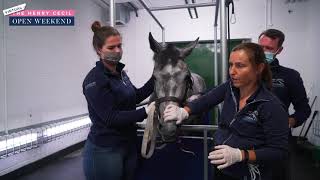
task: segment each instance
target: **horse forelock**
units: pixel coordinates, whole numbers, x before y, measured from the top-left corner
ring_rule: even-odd
[[[155,53],[153,57],[153,59],[158,67],[161,69],[165,67],[165,66],[169,64],[175,66],[177,65],[179,61],[183,61],[183,59],[181,57],[181,53],[174,45],[169,43],[169,44],[166,45],[163,50],[162,49],[159,53]]]

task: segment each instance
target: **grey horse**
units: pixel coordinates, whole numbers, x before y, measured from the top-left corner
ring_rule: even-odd
[[[186,63],[185,64],[185,59],[192,51],[198,43],[199,38],[187,45],[183,48],[179,48],[170,43],[163,45],[156,41],[153,37],[151,33],[149,33],[149,39],[150,47],[154,53],[154,66],[153,75],[155,78],[155,87],[154,92],[151,99],[156,101],[156,109],[155,107],[156,116],[158,119],[158,132],[164,142],[171,142],[176,140],[177,130],[177,126],[175,122],[164,122],[163,117],[163,113],[166,107],[170,104],[174,104],[182,106],[188,101],[191,96],[193,98],[201,93],[205,91],[206,87],[205,83],[202,77],[194,73],[191,73]],[[193,118],[192,116],[184,123],[190,124]]]

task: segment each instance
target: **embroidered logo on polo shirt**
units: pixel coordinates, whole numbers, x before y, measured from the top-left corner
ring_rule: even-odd
[[[282,79],[272,79],[272,86],[275,87],[285,87],[284,80]]]
[[[86,90],[92,87],[96,86],[96,82],[92,82],[90,83],[85,86],[85,90]]]

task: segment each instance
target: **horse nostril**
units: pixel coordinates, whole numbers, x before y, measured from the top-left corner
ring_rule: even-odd
[[[163,125],[159,124],[159,132],[161,137],[164,142],[174,142],[176,138],[176,127],[175,123],[166,123]]]
[[[177,128],[175,123],[173,122],[169,122],[164,124],[163,125],[159,124],[159,130],[165,135],[170,135],[175,134],[176,130],[176,128]]]

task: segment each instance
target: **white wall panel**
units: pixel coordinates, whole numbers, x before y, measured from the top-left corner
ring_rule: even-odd
[[[76,9],[75,26],[28,26],[24,27],[18,26],[8,26],[8,21],[4,25],[7,30],[6,39],[7,78],[8,120],[9,129],[13,129],[65,117],[86,113],[87,109],[85,98],[82,94],[82,82],[86,74],[94,65],[94,63],[97,59],[92,47],[92,36],[91,25],[94,20],[105,21],[105,12],[94,0],[90,1],[84,0],[71,0],[67,1],[61,0],[55,1],[43,0],[24,1],[5,1],[5,7],[11,7],[24,2],[28,3],[26,9]],[[4,113],[1,111],[1,118]],[[3,124],[0,130],[3,130]]]

